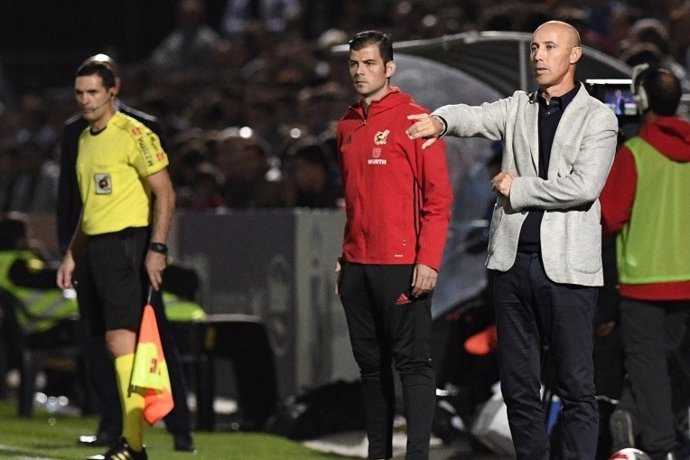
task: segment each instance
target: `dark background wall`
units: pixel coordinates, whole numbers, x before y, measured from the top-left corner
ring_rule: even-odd
[[[70,82],[77,65],[86,57],[97,52],[109,52],[124,64],[146,59],[154,47],[174,28],[176,0],[0,0],[0,63],[16,91],[21,92],[38,87],[61,86]],[[207,22],[217,30],[225,4],[225,0],[207,0]]]

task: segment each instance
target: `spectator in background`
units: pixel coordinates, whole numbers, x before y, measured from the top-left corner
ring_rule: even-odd
[[[660,54],[660,59],[658,64],[668,69],[676,75],[682,82],[686,77],[686,72],[684,67],[678,63],[671,53],[669,30],[665,23],[657,19],[651,18],[644,18],[636,21],[631,27],[627,36],[623,50],[624,53],[628,47],[640,43],[651,44],[659,50]]]
[[[2,142],[0,146],[0,155],[4,156],[2,165],[7,169],[0,173],[0,211],[5,212],[17,211],[22,213],[31,212],[41,213],[54,211],[57,187],[58,166],[53,158],[59,135],[58,130],[52,125],[49,113],[48,101],[41,95],[33,93],[21,96],[19,111],[9,112],[0,118],[0,135]]]
[[[620,60],[632,67],[634,67],[640,64],[646,64],[656,66],[658,66],[664,56],[657,46],[652,43],[644,42],[639,42],[628,45],[625,49],[619,56]]]
[[[670,42],[673,47],[672,51],[677,61],[684,67],[687,74],[690,74],[690,4],[684,2],[670,13],[670,33],[671,37]]]
[[[300,137],[311,136],[318,136],[326,133],[333,135],[335,127],[335,121],[339,115],[335,115],[335,101],[340,101],[345,102],[344,91],[335,81],[317,86],[306,88],[302,90],[297,94],[296,108],[296,120],[305,127],[305,133]]]
[[[264,87],[256,87],[252,89],[258,94],[248,98],[245,103],[245,120],[252,133],[251,136],[256,139],[260,139],[260,143],[256,146],[263,151],[262,154],[268,162],[271,156],[269,153],[278,147],[281,143],[283,137],[282,126],[287,120],[281,116],[285,114],[286,101],[290,101],[279,90],[271,94],[266,93]]]
[[[626,39],[633,24],[644,16],[642,11],[634,6],[621,4],[611,12],[609,19],[607,39],[608,45],[601,50],[612,56],[619,56],[623,50],[620,46],[625,46]]]
[[[338,208],[343,206],[343,199],[342,190],[337,171],[337,166],[332,163],[327,153],[315,140],[308,140],[290,148],[283,160],[288,182],[291,187],[290,192],[293,196],[290,206],[313,208]]]
[[[215,88],[210,88],[196,96],[193,101],[190,101],[189,108],[187,112],[188,119],[190,124],[204,132],[216,132],[222,130],[230,124],[225,112],[226,106],[220,91]]]
[[[685,67],[674,58],[671,48],[671,39],[668,27],[665,22],[654,18],[642,18],[635,22],[631,27],[620,58],[629,65],[647,64],[654,67],[662,67],[668,69],[679,79],[683,92],[690,92],[690,82]],[[687,106],[681,106],[678,113],[685,118],[689,117]]]
[[[151,61],[157,70],[161,71],[208,70],[214,70],[218,48],[219,36],[213,29],[204,23],[205,5],[203,0],[180,0],[177,6],[177,27],[153,51],[151,55]]]
[[[213,138],[213,148],[212,146],[213,156],[212,161],[218,168],[219,173],[222,177],[221,194],[224,194],[224,187],[226,182],[232,177],[236,175],[235,166],[235,162],[236,150],[240,148],[244,142],[240,134],[240,129],[234,126],[225,129],[216,134]],[[227,201],[227,196],[223,196]]]
[[[668,362],[669,353],[679,347],[685,335],[687,318],[690,313],[690,241],[686,236],[690,221],[685,198],[690,172],[690,123],[675,117],[682,93],[679,79],[670,70],[645,66],[636,68],[633,84],[635,98],[643,117],[643,124],[638,134],[620,148],[601,196],[604,232],[618,232],[616,239],[620,302],[620,318],[627,379],[618,409],[611,416],[610,424],[614,450],[638,445],[655,460],[674,460],[677,445]]]
[[[344,86],[349,83],[349,79],[347,67],[332,50],[333,47],[347,43],[349,37],[345,31],[340,29],[329,29],[322,33],[316,41],[314,75],[317,82],[322,85],[331,85]]]
[[[5,154],[10,156],[9,160],[12,164],[13,171],[8,185],[4,192],[5,201],[2,206],[2,212],[41,213],[47,213],[54,212],[56,204],[56,196],[58,188],[59,166],[52,158],[45,156],[44,151],[38,144],[32,141],[27,141],[8,148]]]
[[[561,6],[555,8],[552,13],[553,18],[559,20],[569,23],[576,28],[581,37],[583,44],[600,50],[607,46],[606,39],[590,27],[589,16],[588,12],[584,8],[569,6]]]
[[[222,20],[222,31],[224,35],[232,40],[241,42],[246,47],[253,48],[253,40],[260,34],[278,35],[285,33],[291,23],[297,19],[301,12],[300,0],[227,0]]]
[[[268,153],[268,147],[265,143],[255,138],[247,138],[236,143],[227,154],[231,155],[230,167],[225,170],[226,176],[221,192],[229,207],[234,208],[259,208],[282,207],[286,206],[286,199],[284,191],[284,182],[280,172],[276,166],[277,159]]]
[[[206,146],[199,139],[193,139],[185,142],[174,149],[174,153],[169,154],[170,162],[170,172],[175,188],[177,199],[177,206],[183,208],[190,207],[194,199],[194,184],[198,171],[202,164],[208,161],[208,156]]]
[[[29,94],[21,98],[20,105],[20,124],[14,140],[20,143],[32,143],[42,150],[48,152],[52,152],[58,140],[59,136],[58,130],[49,123],[49,110],[47,106],[47,102],[43,97],[36,94]]]
[[[219,174],[216,166],[207,162],[203,162],[197,168],[193,183],[191,201],[189,208],[196,211],[203,210],[218,210],[227,208],[227,204],[225,200],[219,192]]]

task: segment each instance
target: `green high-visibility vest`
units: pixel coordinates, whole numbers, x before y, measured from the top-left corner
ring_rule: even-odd
[[[166,317],[171,321],[186,322],[201,321],[206,319],[206,313],[200,305],[194,302],[183,299],[171,293],[164,291],[163,294],[163,300],[165,307]]]
[[[10,250],[0,252],[0,286],[18,299],[24,307],[16,312],[17,321],[25,333],[33,333],[42,332],[51,328],[60,320],[78,316],[78,306],[76,298],[65,298],[59,289],[38,289],[19,286],[13,283],[9,276],[10,268],[18,259],[29,264],[42,265],[42,261],[36,258],[30,251]],[[163,296],[166,316],[169,320],[182,322],[203,321],[206,317],[206,311],[197,303],[183,299],[171,293],[163,291]]]
[[[687,233],[690,226],[690,215],[687,204],[687,183],[690,176],[690,163],[675,162],[661,153],[648,143],[639,137],[634,137],[625,144],[632,153],[635,162],[637,177],[636,193],[629,221],[619,233],[616,243],[618,269],[620,282],[627,284],[640,284],[681,281],[690,280],[690,246],[687,242]]]
[[[79,315],[75,298],[65,298],[62,291],[57,288],[51,289],[38,289],[19,286],[13,283],[9,276],[10,269],[15,262],[19,260],[31,265],[42,265],[42,261],[34,256],[30,251],[12,250],[0,251],[0,287],[13,294],[24,306],[15,312],[17,321],[25,333],[36,333],[45,331],[55,326],[58,321]]]

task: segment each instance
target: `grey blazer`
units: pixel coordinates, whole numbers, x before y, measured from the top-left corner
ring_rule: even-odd
[[[618,121],[612,110],[590,95],[582,84],[563,114],[554,138],[546,181],[538,177],[538,106],[535,93],[529,95],[523,91],[516,91],[511,97],[473,107],[462,104],[443,106],[432,113],[447,121],[447,135],[462,137],[480,136],[493,140],[503,140],[504,148],[501,170],[513,172],[517,176],[513,181],[509,198],[498,197],[490,226],[490,235],[486,267],[505,272],[514,264],[520,230],[529,209],[544,209],[540,232],[542,256],[546,273],[553,282],[593,286],[603,285],[599,195],[604,185],[614,158],[617,143]]]

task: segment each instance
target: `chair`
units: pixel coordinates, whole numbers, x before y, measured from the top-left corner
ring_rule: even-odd
[[[238,404],[241,417],[240,429],[255,430],[262,429],[271,415],[276,411],[278,398],[276,375],[273,353],[266,330],[260,318],[255,316],[238,314],[216,314],[208,316],[206,320],[190,323],[179,323],[171,322],[171,327],[184,364],[191,365],[194,372],[195,392],[197,400],[197,429],[211,431],[215,429],[215,414],[213,406],[216,393],[216,365],[219,360],[228,359],[233,366],[238,395]]]

